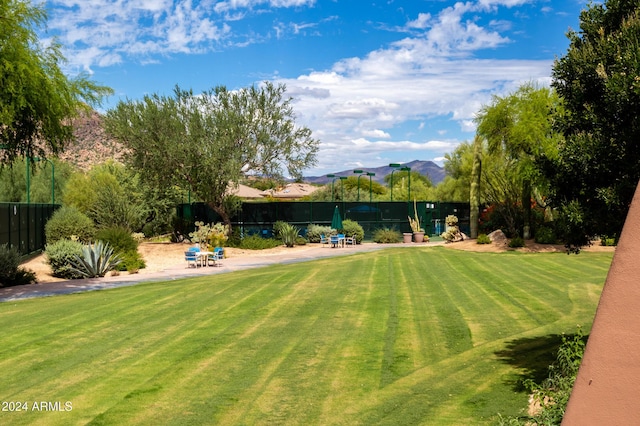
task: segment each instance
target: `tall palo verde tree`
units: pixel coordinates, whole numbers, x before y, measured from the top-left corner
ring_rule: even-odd
[[[193,196],[205,202],[220,215],[227,226],[237,206],[230,192],[242,178],[252,174],[281,180],[285,174],[300,179],[303,169],[315,164],[319,141],[312,138],[310,129],[296,125],[290,98],[284,98],[286,87],[266,82],[263,86],[230,91],[222,86],[196,95],[190,90],[186,91],[176,87],[173,96],[150,95],[139,101],[123,101],[106,113],[105,126],[107,132],[124,144],[127,149],[126,161],[135,169],[140,170],[140,176],[160,188],[167,188],[174,185],[190,190]]]
[[[494,97],[492,103],[483,107],[476,118],[478,135],[487,141],[489,153],[503,156],[507,162],[513,166],[515,178],[510,184],[518,187],[521,194],[521,203],[523,214],[523,223],[522,236],[526,239],[530,237],[532,190],[546,186],[544,178],[536,166],[536,159],[542,156],[555,157],[560,136],[552,127],[553,122],[551,113],[559,106],[559,98],[551,89],[527,83],[514,92],[504,97]]]

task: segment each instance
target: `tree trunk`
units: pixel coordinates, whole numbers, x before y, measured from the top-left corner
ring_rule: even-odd
[[[478,223],[479,215],[480,193],[481,169],[481,165],[482,161],[481,156],[481,140],[478,138],[475,142],[474,153],[474,158],[471,176],[470,193],[470,238],[478,238]]]
[[[232,228],[231,223],[230,216],[226,209],[225,210],[224,206],[213,204],[215,203],[209,203],[209,205],[215,212],[219,214],[222,220],[223,224],[227,226],[228,237],[232,237]]]

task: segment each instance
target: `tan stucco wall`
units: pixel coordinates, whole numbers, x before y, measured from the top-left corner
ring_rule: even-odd
[[[571,395],[562,425],[640,425],[640,184],[635,193],[603,290],[578,376]]]

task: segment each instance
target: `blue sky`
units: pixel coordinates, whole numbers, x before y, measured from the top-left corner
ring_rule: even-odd
[[[351,168],[376,167],[392,162],[431,160],[442,165],[443,156],[459,143],[474,138],[474,117],[478,109],[490,102],[492,95],[505,95],[526,81],[548,86],[554,59],[565,54],[569,44],[565,35],[568,28],[578,29],[579,15],[588,2],[573,0],[474,0],[463,2],[440,0],[231,0],[225,1],[203,0],[46,0],[49,19],[43,38],[56,36],[64,48],[66,73],[89,72],[92,79],[116,90],[103,106],[103,111],[126,99],[140,99],[151,92],[170,96],[175,86],[200,92],[222,84],[232,90],[268,81],[287,84],[287,94],[293,97],[298,123],[309,127],[320,142],[318,165],[305,171],[304,175],[319,175]]]

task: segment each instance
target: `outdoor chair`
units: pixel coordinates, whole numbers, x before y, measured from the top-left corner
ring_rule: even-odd
[[[356,244],[356,236],[354,235],[350,236],[345,238],[345,244],[347,245],[351,245],[355,246]]]
[[[320,242],[322,245],[326,245],[328,246],[330,242],[328,238],[323,234],[320,237]]]
[[[216,247],[215,249],[214,247],[214,251],[212,254],[208,255],[208,259],[209,265],[214,266],[221,266],[220,260],[221,261],[224,257],[224,249],[221,247]]]
[[[185,251],[185,259],[187,263],[187,267],[189,267],[193,264],[194,267],[198,267],[201,263],[199,254],[197,251],[193,250],[187,250],[189,251]]]
[[[332,247],[338,247],[339,245],[339,240],[340,242],[338,235],[333,235],[331,236],[330,237],[330,242]]]

